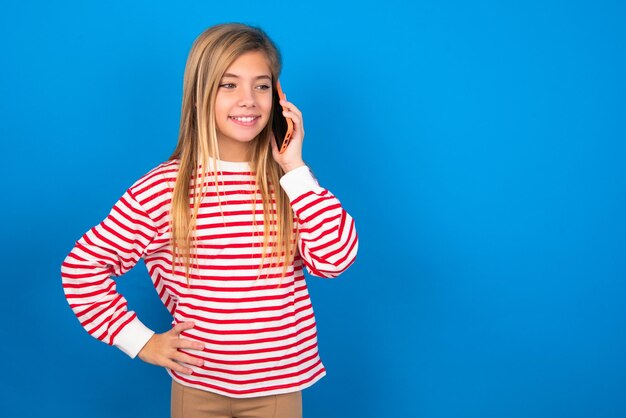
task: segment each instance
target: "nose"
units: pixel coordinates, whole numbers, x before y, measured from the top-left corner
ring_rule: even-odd
[[[238,99],[238,105],[244,107],[254,107],[255,105],[255,98],[254,93],[252,88],[244,88],[240,90],[240,95]]]

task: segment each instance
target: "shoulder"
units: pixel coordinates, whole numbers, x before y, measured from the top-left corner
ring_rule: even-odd
[[[175,183],[179,167],[179,160],[170,160],[160,164],[148,172],[136,181],[128,190],[129,194],[139,202],[145,201],[146,199],[150,200],[156,196],[164,194],[172,191]]]

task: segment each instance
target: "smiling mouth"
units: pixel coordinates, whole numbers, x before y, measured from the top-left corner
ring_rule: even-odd
[[[242,117],[234,116],[230,116],[230,118],[236,121],[247,123],[247,122],[251,122],[261,117],[259,116],[240,116]]]

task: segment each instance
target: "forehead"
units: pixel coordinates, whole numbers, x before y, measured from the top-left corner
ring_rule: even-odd
[[[271,73],[269,63],[266,54],[261,51],[250,51],[241,55],[227,68],[225,76],[229,75],[244,76],[249,76],[270,75]]]

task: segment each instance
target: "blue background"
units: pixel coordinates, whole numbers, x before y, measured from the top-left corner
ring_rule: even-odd
[[[82,233],[100,221],[129,185],[171,154],[177,138],[184,62],[194,38],[209,25],[233,20],[262,26],[279,45],[284,56],[283,87],[305,115],[305,157],[322,184],[336,194],[356,220],[361,246],[357,262],[338,280],[309,279],[318,321],[321,353],[329,375],[305,393],[305,417],[626,417],[626,258],[626,6],[620,1],[479,1],[429,0],[413,3],[390,0],[374,5],[325,1],[306,2],[110,1],[28,2],[3,4],[0,20],[0,135],[3,145],[2,334],[2,415],[8,417],[57,416],[80,417],[167,417],[169,412],[169,378],[163,370],[132,359],[86,335],[64,300],[59,273],[62,260]],[[119,287],[145,323],[162,333],[170,324],[142,265],[120,280]]]

